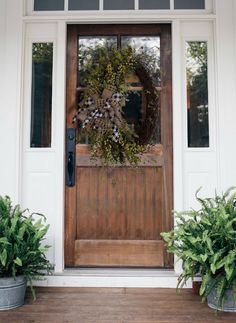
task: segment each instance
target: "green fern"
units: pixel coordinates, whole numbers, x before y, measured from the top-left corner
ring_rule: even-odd
[[[18,205],[13,208],[9,197],[0,197],[0,277],[15,277],[18,275],[24,275],[30,284],[34,299],[35,295],[32,285],[32,281],[52,272],[53,266],[47,259],[45,253],[50,248],[47,245],[42,247],[42,243],[48,230],[49,226],[45,226],[45,217],[40,214],[34,214],[41,219],[37,221],[34,219],[33,214],[27,214],[29,210],[22,211]]]
[[[221,196],[216,194],[214,198],[198,198],[198,190],[195,197],[202,207],[198,210],[193,210],[176,214],[177,225],[171,232],[161,234],[166,243],[168,251],[177,255],[183,262],[183,273],[179,276],[178,288],[183,287],[187,281],[197,275],[202,276],[202,283],[200,291],[203,300],[205,300],[213,288],[217,288],[217,295],[220,307],[224,302],[224,298],[225,294],[228,289],[234,289],[236,295],[236,196],[235,187],[231,187]]]

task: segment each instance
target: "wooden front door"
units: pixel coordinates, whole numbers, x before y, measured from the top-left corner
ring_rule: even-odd
[[[143,158],[146,162],[142,161],[138,167],[121,166],[113,167],[100,166],[91,162],[87,143],[80,141],[76,146],[76,168],[75,185],[71,187],[66,186],[65,195],[66,206],[65,213],[65,267],[167,267],[173,267],[172,257],[167,254],[160,233],[172,229],[173,185],[172,162],[172,106],[171,53],[171,26],[167,24],[159,24],[131,25],[68,25],[67,54],[67,128],[75,127],[72,122],[78,103],[79,91],[83,91],[79,81],[80,75],[80,65],[86,57],[86,48],[96,45],[115,46],[119,48],[124,44],[128,44],[140,50],[146,49],[151,54],[150,67],[155,69],[154,73],[157,80],[157,88],[160,93],[160,139]],[[145,111],[145,103],[139,102],[137,96],[126,116],[132,120],[132,109],[136,109],[139,104]],[[142,101],[143,94],[139,87],[133,96],[139,91],[139,100]]]

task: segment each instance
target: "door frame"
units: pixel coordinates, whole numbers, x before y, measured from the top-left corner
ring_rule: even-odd
[[[67,60],[66,67],[66,127],[71,127],[71,121],[73,117],[76,104],[76,96],[74,92],[77,85],[77,74],[70,71],[77,70],[77,62],[78,42],[74,42],[78,35],[112,35],[116,34],[118,29],[119,34],[134,35],[154,35],[161,33],[161,59],[161,71],[168,71],[162,79],[161,84],[162,89],[161,96],[161,106],[165,106],[169,112],[164,114],[161,118],[161,135],[163,148],[165,157],[166,157],[164,171],[166,174],[164,183],[163,183],[165,191],[167,186],[172,188],[166,195],[166,199],[164,209],[167,209],[164,213],[170,213],[169,217],[163,217],[163,227],[165,232],[173,228],[173,220],[171,214],[173,207],[173,126],[172,99],[172,53],[171,30],[171,24],[138,24],[128,25],[126,24],[100,25],[91,24],[87,25],[67,25],[67,49],[66,54]],[[74,242],[76,238],[76,218],[75,214],[76,210],[76,186],[71,187],[65,186],[65,236],[64,255],[65,267],[73,267],[74,259]],[[164,250],[164,268],[173,268],[173,257]],[[141,29],[145,26],[145,32]],[[167,128],[170,131],[163,131]],[[129,31],[127,34],[127,26]],[[66,207],[70,204],[70,208]],[[163,53],[165,49],[165,56]],[[68,64],[69,61],[73,63]]]

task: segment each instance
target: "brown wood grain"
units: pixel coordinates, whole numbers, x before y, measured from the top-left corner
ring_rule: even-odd
[[[183,290],[177,294],[175,289],[166,289],[154,288],[148,289],[140,288],[136,289],[132,288],[64,288],[59,287],[55,288],[36,288],[37,298],[34,302],[28,289],[25,305],[19,308],[8,311],[0,312],[0,323],[40,323],[44,322],[51,323],[186,323],[236,323],[236,313],[226,313],[220,312],[216,314],[215,311],[209,308],[206,303],[202,303],[199,296],[194,294],[191,289]]]
[[[172,50],[171,45],[171,25],[165,25],[162,30],[161,39],[161,85],[162,89],[161,96],[161,134],[162,140],[164,161],[163,174],[163,185],[164,189],[163,194],[163,199],[165,207],[165,211],[163,213],[163,217],[162,221],[163,225],[163,231],[169,231],[173,226],[173,219],[172,215],[173,203],[173,133],[172,104],[172,61],[171,54]],[[165,253],[165,265],[170,266],[173,262],[173,256],[166,252]]]
[[[113,267],[116,266],[139,267],[163,267],[163,255],[164,245],[163,241],[149,240],[75,240],[75,266],[109,266]]]
[[[76,37],[77,33],[76,28],[72,25],[68,26],[67,49],[67,61],[66,100],[66,127],[73,127],[72,122],[73,116],[76,109],[76,97],[77,75],[76,73],[77,69],[77,44]],[[76,210],[77,206],[76,191],[76,187],[67,187],[66,185],[65,190],[65,262],[67,266],[74,266],[74,242],[76,238]]]
[[[116,168],[89,167],[85,168],[77,168],[77,182],[79,183],[77,187],[77,201],[78,207],[76,212],[77,226],[76,239],[103,239],[107,238],[112,239],[122,239],[127,240],[134,239],[149,240],[160,239],[160,233],[163,228],[160,224],[162,220],[163,208],[164,204],[162,200],[163,189],[162,185],[163,179],[162,168],[158,167],[140,168],[130,168],[122,167]]]
[[[156,248],[156,257],[154,255],[151,241],[156,241],[157,246],[163,245],[159,232],[171,230],[173,224],[172,219],[173,197],[173,169],[172,111],[171,48],[171,25],[165,24],[121,25],[113,24],[111,25],[68,25],[67,63],[67,127],[73,126],[71,122],[76,109],[78,44],[78,36],[116,35],[119,43],[122,35],[144,36],[159,35],[161,42],[161,90],[160,94],[161,124],[161,143],[152,147],[147,153],[143,154],[141,162],[138,167],[131,169],[130,165],[114,167],[101,167],[102,163],[90,161],[89,146],[77,144],[76,173],[76,184],[74,188],[66,188],[65,244],[65,263],[67,267],[79,266],[77,245],[80,250],[79,254],[84,259],[82,265],[86,266],[85,260],[93,254],[95,264],[97,260],[96,252],[89,253],[88,248],[81,241],[86,240],[98,241],[102,240],[111,241],[113,247],[108,253],[104,252],[99,265],[108,266],[122,266],[120,258],[124,261],[123,266],[127,266],[127,250],[131,250],[124,244],[128,241],[132,240],[144,242],[143,249],[144,254],[140,258],[137,248],[137,259],[139,256],[139,266],[154,266],[173,267],[173,258],[167,254],[165,250]],[[115,240],[124,242],[123,246],[118,242],[117,247],[120,251],[116,254]],[[150,254],[153,254],[153,262],[151,259]],[[150,252],[147,247],[149,242]],[[122,247],[124,255],[122,259]],[[115,255],[111,255],[112,249]],[[91,259],[87,265],[91,265]],[[88,253],[86,258],[86,249]]]

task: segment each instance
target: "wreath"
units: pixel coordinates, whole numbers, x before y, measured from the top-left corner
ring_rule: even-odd
[[[87,54],[86,62],[81,71],[81,80],[85,86],[82,99],[79,103],[77,112],[74,118],[74,122],[78,122],[78,126],[81,133],[85,134],[89,139],[92,159],[101,159],[104,164],[124,164],[128,162],[133,165],[137,165],[140,160],[141,154],[145,152],[152,139],[154,133],[158,133],[158,139],[160,139],[159,122],[160,117],[159,106],[159,97],[149,72],[142,60],[131,47],[120,50],[97,47]],[[128,89],[125,81],[128,75],[136,73],[143,86],[146,99],[146,117],[138,129],[135,130],[130,128],[123,115],[123,109],[126,104]]]

